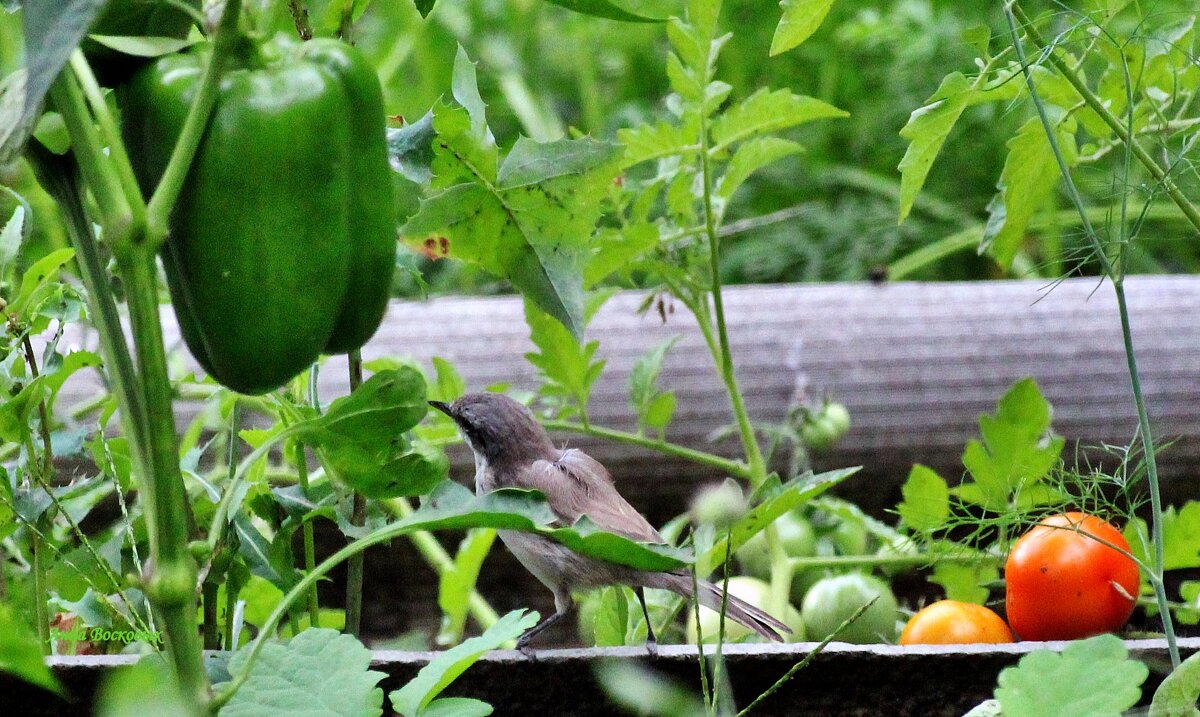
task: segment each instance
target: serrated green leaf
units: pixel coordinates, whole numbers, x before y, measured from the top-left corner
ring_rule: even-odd
[[[437,136],[433,121],[433,111],[429,110],[421,119],[398,128],[387,128],[386,133],[389,158],[392,169],[413,182],[424,185],[429,183],[432,178],[432,166],[434,159],[433,142]]]
[[[991,38],[991,29],[985,22],[968,27],[963,30],[961,36],[964,43],[973,47],[980,56],[986,56]]]
[[[23,274],[19,290],[6,309],[8,313],[24,318],[31,308],[36,294],[41,289],[57,279],[58,273],[62,268],[74,258],[74,250],[70,248],[63,248],[51,252],[37,261]]]
[[[1182,508],[1170,507],[1163,513],[1164,569],[1170,570],[1200,567],[1200,502],[1188,501]]]
[[[620,147],[616,144],[586,137],[573,140],[565,139],[542,143],[520,136],[499,169],[497,180],[500,189],[512,189],[545,183],[553,179],[582,175],[612,163],[619,155]]]
[[[63,688],[44,661],[43,654],[37,635],[30,626],[21,621],[9,605],[0,605],[0,673],[7,674],[60,695],[64,694]]]
[[[716,153],[737,143],[757,136],[778,131],[820,119],[847,117],[848,113],[818,99],[793,93],[786,89],[771,91],[763,87],[738,104],[730,108],[715,119],[712,126],[713,146],[712,152]]]
[[[998,191],[989,207],[989,218],[985,229],[982,247],[988,250],[999,263],[1006,267],[1010,264],[1024,240],[1025,231],[1033,215],[1051,199],[1061,179],[1056,159],[1039,118],[1028,120],[1007,144],[1009,151],[997,187]],[[1068,167],[1074,166],[1077,157],[1071,120],[1066,120],[1056,128],[1057,140]]]
[[[688,551],[666,545],[640,543],[599,529],[586,517],[567,528],[551,527],[559,521],[540,492],[516,489],[501,489],[476,497],[467,489],[451,480],[441,483],[421,509],[386,528],[388,533],[402,534],[416,530],[446,530],[485,527],[532,532],[552,538],[577,553],[644,570],[658,571],[678,569],[688,564]]]
[[[1200,654],[1195,654],[1185,660],[1176,668],[1170,672],[1155,692],[1147,717],[1199,717],[1200,713],[1196,706],[1200,695]]]
[[[296,717],[300,715],[325,715],[341,717],[377,717],[381,712],[384,692],[377,685],[386,674],[370,669],[371,653],[353,636],[322,628],[313,628],[302,632],[285,644],[272,641],[266,644],[249,670],[248,678],[219,713],[220,717]],[[234,653],[227,667],[234,678],[246,672],[249,647]]]
[[[657,383],[663,360],[667,352],[678,340],[679,336],[673,336],[651,348],[635,361],[630,374],[629,383],[629,397],[630,403],[641,423],[654,428],[665,427],[664,417],[668,421],[674,409],[674,395],[658,391]],[[672,396],[669,400],[670,406],[664,405],[654,408],[653,404],[666,396]],[[656,413],[652,420],[651,411]]]
[[[940,561],[936,563],[933,574],[928,580],[943,587],[947,599],[978,604],[984,604],[990,595],[990,590],[986,585],[996,580],[1000,573],[995,565],[983,563],[963,564]]]
[[[643,416],[643,421],[648,428],[662,432],[670,422],[673,417],[677,404],[674,392],[665,392],[657,395],[650,401]]]
[[[644,223],[625,227],[619,230],[614,229],[602,230],[593,243],[592,253],[588,260],[584,272],[584,287],[589,290],[614,273],[628,267],[637,259],[657,246],[660,236],[659,228],[654,224]]]
[[[1120,717],[1123,711],[1135,705],[1141,697],[1141,686],[1150,672],[1144,664],[1128,658],[1128,652],[1123,642],[1114,635],[1102,635],[1085,640],[1069,643],[1061,654],[1043,649],[1024,656],[1017,666],[1007,668],[1001,672],[995,694],[1006,717]]]
[[[931,531],[943,526],[949,516],[949,488],[947,483],[933,470],[923,465],[914,465],[902,489],[903,499],[897,509],[904,524],[916,531]]]
[[[430,398],[443,401],[452,401],[466,392],[466,383],[453,364],[449,361],[441,357],[436,356],[431,359],[437,376],[433,389],[430,393]]]
[[[629,129],[623,129],[618,132],[618,139],[625,148],[622,166],[627,168],[643,162],[679,155],[694,154],[700,150],[698,139],[699,126],[698,119],[694,114],[690,114],[681,124],[662,122],[655,124],[645,124]]]
[[[593,367],[603,367],[604,361],[592,361],[599,344],[596,340],[581,344],[561,323],[556,321],[531,301],[526,299],[525,306],[526,321],[530,329],[530,338],[539,351],[525,354],[526,360],[539,369],[548,382],[559,387],[574,399],[580,408],[585,408],[593,385],[599,374]]]
[[[738,188],[756,171],[783,158],[803,151],[802,146],[795,142],[772,136],[754,137],[741,144],[733,155],[716,187],[716,194],[726,201],[730,200]]]
[[[950,132],[977,91],[962,73],[954,72],[944,78],[937,91],[927,100],[925,105],[912,112],[906,125],[900,131],[900,136],[910,142],[898,168],[901,173],[901,187],[899,217],[900,224],[906,219],[916,198],[924,184],[929,171]]]
[[[834,0],[781,0],[782,15],[773,37],[770,52],[771,57],[792,49],[805,41],[820,27],[832,6]]]
[[[465,110],[439,107],[435,112],[435,126],[438,131],[434,165],[435,185],[467,179],[423,200],[419,211],[400,230],[401,235],[418,244],[431,235],[447,241],[452,256],[476,263],[489,272],[508,278],[518,289],[577,336],[582,332],[582,271],[590,237],[600,213],[600,200],[617,171],[617,146],[586,138],[540,144],[526,139],[519,140],[500,170],[494,169],[493,152],[481,149],[477,140],[469,136]]]
[[[453,562],[440,576],[438,602],[444,616],[438,637],[439,643],[446,644],[460,642],[465,627],[471,593],[475,587],[482,563],[489,553],[497,535],[494,529],[485,528],[470,530],[460,543]]]
[[[1033,379],[1026,378],[1018,382],[1000,399],[995,416],[985,415],[980,417],[982,440],[971,439],[966,445],[963,462],[982,496],[982,505],[988,509],[1000,510],[1042,481],[1058,463],[1065,443],[1062,437],[1049,435],[1051,420],[1051,406],[1042,395]],[[969,483],[965,483],[954,491],[966,501],[971,496]]]
[[[389,698],[393,709],[404,717],[418,717],[426,707],[451,683],[484,654],[518,637],[537,622],[538,613],[518,610],[506,614],[482,635],[467,640],[459,645],[441,653],[427,664],[415,677],[399,690],[390,693]]]

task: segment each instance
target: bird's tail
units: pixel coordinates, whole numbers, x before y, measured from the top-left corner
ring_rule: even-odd
[[[731,594],[726,601],[726,616],[736,622],[753,630],[764,637],[777,642],[784,642],[783,633],[791,633],[791,629],[784,623],[768,613]],[[658,573],[654,584],[647,583],[647,587],[667,589],[690,599],[693,595],[693,582],[691,574],[675,573]],[[715,611],[721,610],[724,593],[720,586],[706,580],[698,580],[700,604]]]

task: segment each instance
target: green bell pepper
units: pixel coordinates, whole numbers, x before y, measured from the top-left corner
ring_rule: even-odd
[[[222,77],[216,104],[169,222],[169,235],[162,254],[173,304],[184,340],[203,368],[220,383],[239,392],[255,394],[275,389],[305,369],[323,353],[343,353],[362,346],[378,328],[387,305],[395,264],[396,240],[391,175],[387,156],[382,96],[374,70],[356,49],[338,41],[319,38],[268,57],[274,46],[258,47],[248,40]],[[200,81],[208,49],[164,57],[137,73],[120,94],[123,135],[142,188],[148,195],[162,175]]]

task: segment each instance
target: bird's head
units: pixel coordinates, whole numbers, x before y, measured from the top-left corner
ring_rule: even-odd
[[[528,408],[505,395],[493,393],[468,393],[449,404],[439,401],[429,401],[430,405],[455,421],[468,444],[476,454],[484,457],[492,464],[501,461],[534,460],[555,454],[553,445],[545,431]]]

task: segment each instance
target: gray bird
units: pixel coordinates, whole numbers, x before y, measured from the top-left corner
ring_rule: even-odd
[[[597,461],[578,449],[558,449],[529,409],[506,396],[492,393],[469,393],[449,404],[430,400],[430,405],[453,419],[475,455],[477,495],[506,487],[539,490],[544,494],[553,513],[564,526],[570,526],[585,513],[599,528],[642,542],[664,543],[662,536],[618,492],[608,471]],[[644,597],[643,588],[666,589],[690,599],[693,595],[693,578],[688,571],[650,572],[580,555],[549,538],[522,532],[500,530],[499,537],[522,565],[554,593],[556,612],[525,633],[516,644],[524,652],[535,636],[570,613],[574,607],[572,590],[627,584],[635,589],[645,615],[651,649],[655,641]],[[783,622],[731,594],[727,597],[726,616],[771,640],[782,641],[781,633],[791,631]],[[700,604],[719,611],[724,595],[721,588],[707,580],[699,580]]]

